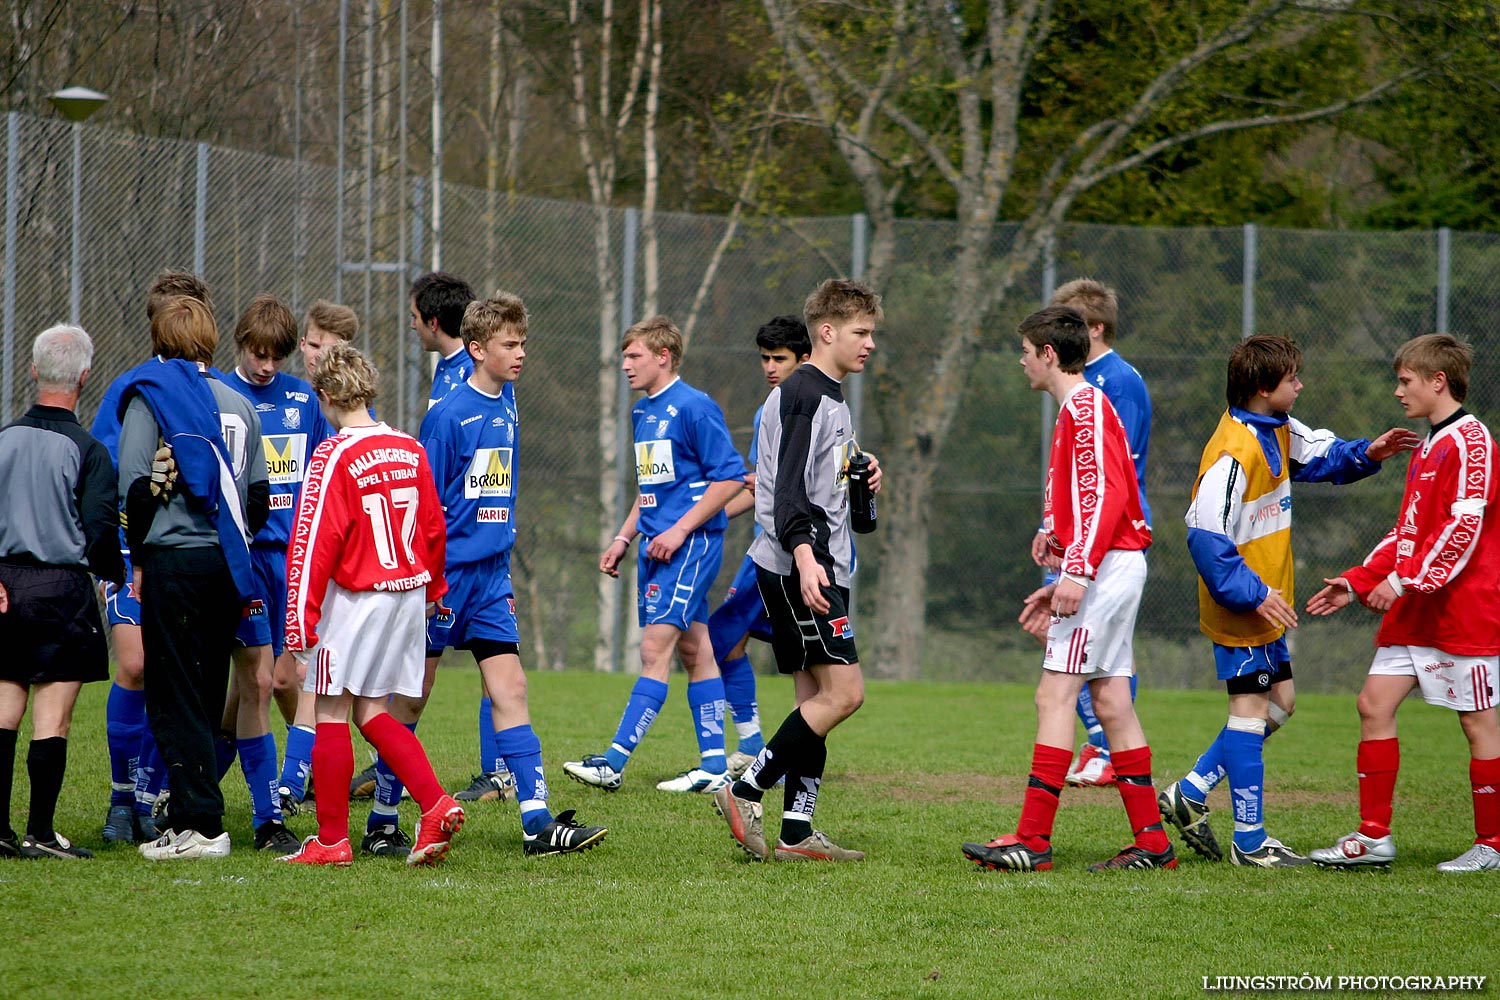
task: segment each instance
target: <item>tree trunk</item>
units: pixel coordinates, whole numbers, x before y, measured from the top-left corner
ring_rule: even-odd
[[[896,487],[883,489],[880,500],[880,584],[876,589],[873,629],[874,640],[864,665],[872,676],[905,679],[920,677],[925,623],[930,530],[930,492],[937,457],[930,452],[924,454],[913,437],[888,442],[881,460],[889,484]]]
[[[618,445],[619,419],[617,343],[618,337],[618,289],[611,258],[610,212],[606,205],[596,205],[595,212],[596,275],[599,298],[598,409],[599,421],[598,440],[600,459],[599,500],[599,553],[609,546],[619,528],[621,519],[620,456]],[[614,668],[612,653],[615,626],[619,618],[619,582],[601,573],[598,578],[598,632],[594,654],[595,670],[610,671]]]

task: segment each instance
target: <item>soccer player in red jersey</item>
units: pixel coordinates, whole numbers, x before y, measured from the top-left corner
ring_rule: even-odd
[[[1142,510],[1130,445],[1118,415],[1102,391],[1082,376],[1090,344],[1085,315],[1068,306],[1049,306],[1021,322],[1022,365],[1032,389],[1049,392],[1060,404],[1048,469],[1044,511],[1048,550],[1060,558],[1060,577],[1048,590],[1052,614],[1037,697],[1038,727],[1029,782],[1016,832],[985,844],[964,843],[963,854],[983,866],[1003,870],[1050,870],[1053,864],[1050,835],[1072,753],[1074,706],[1085,681],[1112,750],[1117,782],[1135,843],[1089,870],[1175,868],[1178,863],[1158,816],[1151,776],[1151,754],[1132,703],[1133,630],[1146,575],[1145,551],[1152,539]]]
[[[1472,348],[1447,334],[1430,334],[1409,341],[1395,353],[1396,395],[1409,418],[1426,418],[1431,430],[1411,458],[1398,522],[1361,564],[1332,579],[1308,601],[1308,613],[1327,616],[1356,600],[1383,616],[1376,640],[1376,653],[1357,703],[1362,731],[1357,756],[1361,826],[1332,846],[1309,852],[1314,863],[1339,868],[1388,867],[1396,854],[1391,831],[1393,793],[1400,761],[1395,712],[1409,693],[1418,688],[1424,701],[1455,710],[1469,745],[1475,843],[1459,857],[1437,864],[1438,871],[1456,873],[1500,870],[1500,722],[1496,713],[1497,664],[1500,658],[1500,538],[1487,515],[1497,496],[1496,443],[1484,423],[1463,408],[1472,360]]]
[[[340,343],[328,349],[311,379],[326,417],[340,433],[318,445],[308,469],[288,557],[287,648],[310,659],[305,686],[317,696],[317,730],[313,753],[313,780],[322,789],[345,788],[353,773],[353,751],[348,725],[350,717],[423,808],[416,839],[407,858],[408,865],[435,864],[448,852],[450,837],[464,823],[464,809],[441,789],[419,740],[386,711],[391,694],[422,695],[425,619],[433,603],[444,594],[445,523],[425,451],[415,439],[374,420],[368,411],[377,389],[377,373],[356,349]],[[317,796],[318,833],[281,860],[293,863],[347,865],[354,859],[348,838],[349,802],[341,795]]]

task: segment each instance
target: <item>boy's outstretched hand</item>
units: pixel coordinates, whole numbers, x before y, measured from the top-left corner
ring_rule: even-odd
[[[1329,616],[1353,602],[1354,598],[1352,590],[1342,577],[1324,579],[1325,587],[1312,596],[1308,601],[1306,608],[1308,613],[1317,616]]]
[[[1406,427],[1392,427],[1371,442],[1366,451],[1367,459],[1381,463],[1399,452],[1413,450],[1420,444],[1422,437]]]

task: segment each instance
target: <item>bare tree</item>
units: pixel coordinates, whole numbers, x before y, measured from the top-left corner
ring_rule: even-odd
[[[867,278],[877,289],[887,287],[898,268],[895,237],[896,206],[910,182],[938,177],[953,196],[958,224],[941,312],[942,337],[919,357],[877,367],[875,399],[885,437],[886,490],[883,499],[879,565],[902,582],[877,588],[872,666],[878,674],[912,677],[919,671],[925,624],[933,477],[976,353],[984,338],[985,321],[1004,302],[1084,191],[1167,152],[1213,134],[1326,119],[1376,100],[1427,71],[1426,66],[1374,67],[1346,92],[1315,101],[1290,93],[1273,113],[1237,115],[1247,102],[1226,98],[1177,101],[1194,90],[1204,68],[1253,67],[1288,39],[1363,12],[1347,0],[1281,0],[1199,5],[1184,10],[1189,41],[1175,47],[1141,45],[1136,55],[1146,70],[1115,106],[1082,123],[1056,148],[1024,146],[1021,109],[1039,54],[1057,20],[1053,0],[1017,0],[958,5],[945,0],[892,0],[889,6],[762,0],[774,36],[808,101],[796,119],[826,131],[858,186],[873,227]],[[1002,203],[1022,209],[1020,229],[1002,253],[995,249]],[[1024,191],[1015,184],[1018,164],[1028,153],[1039,166]]]
[[[620,400],[617,351],[619,332],[619,287],[612,246],[611,216],[623,145],[641,95],[650,38],[650,3],[640,4],[636,36],[628,58],[624,86],[618,88],[613,76],[617,56],[614,0],[604,0],[596,24],[585,25],[578,0],[569,0],[572,111],[579,149],[595,214],[595,270],[599,309],[598,385],[600,469],[599,502],[599,552],[606,548],[618,528],[621,506]],[[593,661],[597,670],[612,669],[612,635],[620,615],[619,586],[613,579],[599,576],[599,632]]]

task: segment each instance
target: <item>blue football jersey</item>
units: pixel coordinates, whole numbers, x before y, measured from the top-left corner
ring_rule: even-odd
[[[334,432],[322,414],[315,392],[307,381],[279,371],[269,384],[262,386],[252,384],[235,369],[227,373],[212,371],[214,377],[250,400],[260,418],[265,458],[268,470],[270,511],[267,522],[254,537],[252,544],[287,547],[294,523],[301,488],[314,448]]]
[[[118,444],[121,426],[118,410],[124,386],[128,383],[130,373],[126,372],[114,379],[107,388],[89,432],[105,445],[113,462],[118,467]],[[129,554],[125,531],[123,526],[119,532],[121,550],[128,558]]]
[[[732,441],[723,412],[713,399],[678,378],[655,396],[641,399],[632,409],[636,471],[640,494],[640,509],[637,527],[642,534],[653,537],[672,527],[704,494],[710,483],[744,479],[747,470]],[[703,525],[705,529],[723,531],[727,526],[727,517],[722,510]]]
[[[518,412],[511,397],[487,395],[465,382],[431,407],[421,425],[419,438],[426,451],[447,520],[446,562],[449,567],[479,562],[511,550],[515,542],[514,508],[518,445]]]
[[[1151,513],[1146,494],[1146,471],[1151,429],[1152,409],[1151,400],[1142,376],[1116,352],[1112,350],[1087,364],[1084,369],[1085,379],[1102,390],[1120,416],[1131,451],[1138,482],[1141,507],[1147,524],[1151,524]]]
[[[124,386],[128,381],[128,372],[117,377],[107,388],[89,432],[105,445],[113,461],[118,465],[118,442],[120,430],[119,406]]]
[[[474,371],[473,361],[465,345],[451,355],[439,359],[435,368],[433,382],[428,405],[430,409],[453,390],[465,384]]]

